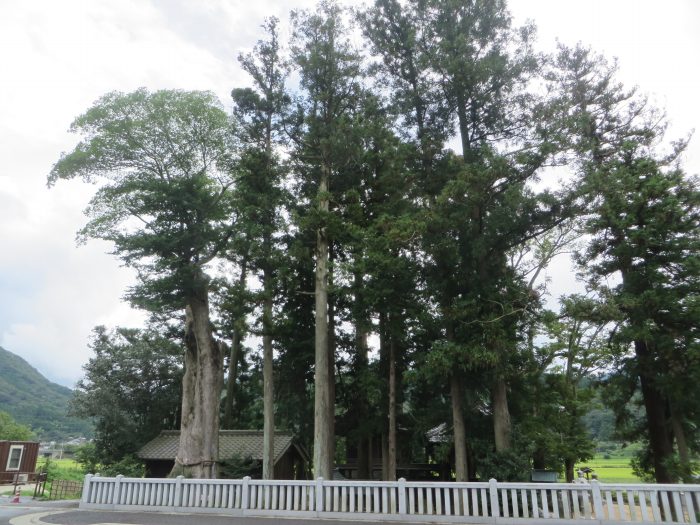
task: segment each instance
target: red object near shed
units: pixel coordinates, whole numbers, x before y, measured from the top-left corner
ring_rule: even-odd
[[[13,483],[17,480],[21,483],[29,482],[34,480],[39,449],[39,443],[27,441],[0,441],[0,484],[9,484]]]

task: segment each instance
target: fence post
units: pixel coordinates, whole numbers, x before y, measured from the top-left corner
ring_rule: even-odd
[[[324,488],[323,484],[324,478],[319,476],[316,481],[315,490],[316,513],[322,512],[324,509]]]
[[[92,474],[86,474],[83,487],[83,492],[82,496],[81,503],[89,503],[89,495],[91,487],[91,480],[93,476]],[[52,486],[52,492],[53,490],[53,484]],[[53,493],[52,496],[53,498]]]
[[[402,477],[398,479],[398,511],[400,515],[405,515],[407,511],[406,508],[406,479]]]
[[[176,477],[175,486],[175,492],[174,496],[173,507],[182,507],[182,484],[183,476],[180,475]]]
[[[603,519],[603,509],[602,496],[598,480],[592,479],[590,484],[592,491],[593,503],[596,520],[597,519],[600,523]]]
[[[249,490],[250,492],[249,483],[251,478],[249,476],[245,476],[242,480],[242,485],[241,508],[243,510],[247,510],[249,507]]]
[[[491,517],[495,520],[500,517],[500,512],[498,500],[498,493],[497,480],[492,478],[489,481],[489,491],[491,507]]]
[[[120,504],[121,486],[123,475],[120,474],[116,476],[112,498],[111,504],[116,505]]]

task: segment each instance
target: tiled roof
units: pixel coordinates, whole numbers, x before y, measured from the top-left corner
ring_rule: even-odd
[[[261,460],[263,455],[263,432],[254,430],[221,430],[219,434],[219,460],[227,459],[236,456]],[[180,431],[171,430],[165,431],[142,447],[138,452],[138,456],[143,459],[162,460],[171,460],[175,458],[179,442]],[[289,434],[276,432],[274,440],[274,462],[276,463],[293,444],[293,437]],[[297,447],[301,455],[306,459],[306,454]]]

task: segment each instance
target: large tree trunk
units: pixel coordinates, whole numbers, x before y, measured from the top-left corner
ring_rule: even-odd
[[[468,481],[468,463],[467,454],[466,431],[463,413],[462,400],[462,388],[459,376],[454,371],[450,376],[450,391],[453,421],[453,432],[455,455],[455,479],[457,482]],[[447,321],[446,336],[448,341],[451,342],[455,341],[454,329],[450,320]],[[446,299],[445,304],[449,305],[452,301]]]
[[[196,292],[187,300],[186,317],[186,358],[190,365],[194,364],[195,373],[186,372],[183,384],[183,416],[181,426],[180,443],[176,457],[173,472],[196,478],[216,478],[218,473],[219,409],[223,378],[222,367],[223,363],[222,350],[212,336],[206,285],[202,284]]]
[[[396,395],[396,348],[394,335],[390,331],[388,371],[389,372],[388,385],[388,424],[386,474],[385,481],[396,481],[396,469],[397,465],[396,452],[397,447],[396,422],[397,418]]]
[[[263,434],[263,479],[274,479],[274,432],[275,428],[274,415],[274,389],[273,366],[272,323],[272,313],[273,303],[269,288],[269,284],[271,277],[266,270],[264,277],[266,284],[266,294],[263,307],[263,418],[264,429]]]
[[[329,245],[326,228],[322,226],[317,231],[315,283],[315,376],[314,407],[314,445],[313,460],[314,476],[330,480],[332,469],[332,459],[328,445],[331,438],[331,428],[328,420],[330,412],[330,375],[328,339],[328,269]],[[318,206],[320,213],[328,213],[329,207],[328,192],[329,188],[330,170],[329,166],[323,165],[318,194],[319,198]]]
[[[236,392],[236,382],[239,362],[241,358],[241,347],[242,331],[240,325],[244,321],[238,318],[234,323],[228,370],[228,379],[224,404],[223,428],[230,429],[234,429],[234,408]],[[241,272],[238,283],[239,290],[242,290],[245,284],[247,273],[247,257],[243,259],[241,266]]]
[[[374,436],[370,436],[367,440],[367,446],[368,454],[367,463],[368,467],[369,475],[368,479],[374,479],[374,467],[375,463],[374,450],[374,443],[375,441]]]
[[[572,483],[574,480],[574,472],[575,460],[572,458],[565,458],[565,475],[567,483]]]
[[[186,315],[184,340],[185,344],[184,363],[184,372],[182,382],[182,397],[179,448],[172,471],[171,476],[183,475],[188,465],[195,463],[196,456],[189,456],[190,451],[195,452],[201,450],[201,435],[195,431],[196,419],[196,392],[198,384],[197,348],[191,312],[187,307]]]
[[[369,415],[369,409],[366,389],[363,386],[368,367],[368,323],[364,316],[363,312],[355,312],[355,349],[354,372],[355,378],[363,382],[355,388],[353,399],[355,403],[354,410],[358,423],[366,421]],[[358,479],[365,480],[370,479],[368,439],[371,436],[359,431],[355,434],[357,447],[358,460]],[[357,272],[354,277],[356,298],[362,285],[362,276]]]
[[[454,443],[455,453],[455,477],[457,482],[468,481],[468,468],[466,438],[466,432],[462,406],[462,392],[460,380],[457,374],[453,373],[450,377],[450,389],[453,420]]]
[[[381,465],[382,469],[382,475],[381,477],[382,481],[386,481],[389,475],[388,472],[388,458],[389,454],[388,449],[388,441],[386,433],[382,432],[380,436],[381,450],[382,461]]]
[[[667,408],[666,400],[655,384],[653,365],[646,341],[641,340],[635,340],[634,345],[639,364],[639,373],[642,395],[646,413],[647,426],[654,470],[657,483],[672,483],[676,481],[666,466],[667,460],[673,456],[673,447],[668,425]]]
[[[232,336],[232,345],[230,350],[230,354],[228,370],[228,380],[227,385],[223,420],[222,424],[224,429],[234,429],[234,410],[236,391],[236,382],[241,354],[240,331],[235,327]]]
[[[331,470],[335,462],[335,397],[336,393],[335,376],[335,351],[336,347],[335,326],[335,306],[334,297],[329,294],[328,301],[328,369],[329,384],[328,393],[329,401],[328,406],[329,410],[328,417],[328,454],[331,459]],[[332,244],[329,242],[329,259],[328,288],[332,290],[333,284],[333,273],[332,269],[333,255]]]
[[[682,421],[676,410],[671,407],[671,424],[678,452],[683,480],[685,482],[692,482],[692,471],[690,461],[690,454],[685,435],[685,431],[683,427]]]
[[[494,420],[493,420],[495,440],[495,447],[497,452],[501,452],[511,448],[511,420],[507,400],[507,386],[504,378],[498,377],[495,381],[492,392],[492,407]]]
[[[361,480],[370,480],[369,452],[368,444],[369,438],[361,436],[358,442],[357,448],[358,452],[358,472],[357,477]]]
[[[470,121],[467,115],[467,102],[464,97],[466,97],[461,91],[457,93],[457,107],[458,123],[464,163],[468,163],[473,161],[474,154],[470,138]]]

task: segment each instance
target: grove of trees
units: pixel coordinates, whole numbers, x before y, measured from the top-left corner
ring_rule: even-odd
[[[641,95],[618,82],[615,65],[581,45],[546,55],[533,51],[534,26],[514,27],[505,0],[376,0],[372,7],[352,12],[331,1],[324,0],[313,10],[291,12],[291,42],[281,42],[278,19],[264,22],[265,37],[238,60],[250,84],[233,88],[230,115],[212,93],[173,90],[108,93],[74,121],[71,129],[82,137],[75,149],[62,155],[49,175],[49,184],[78,176],[97,185],[80,238],[108,240],[123,263],[137,270],[138,281],[127,293],[128,301],[152,315],[148,329],[95,329],[94,352],[74,402],[74,412],[96,420],[95,453],[105,465],[120,462],[163,428],[180,428],[181,440],[173,474],[217,477],[218,428],[264,428],[263,477],[272,478],[273,429],[292,431],[313,453],[313,476],[332,477],[333,464],[357,457],[359,477],[368,478],[379,445],[383,480],[395,479],[398,464],[448,461],[456,481],[487,477],[523,479],[532,467],[562,470],[571,479],[575,462],[592,457],[594,446],[581,421],[600,396],[615,410],[618,438],[644,443],[635,468],[662,483],[689,479],[700,444],[700,346],[700,188],[679,162],[687,141],[665,138],[666,118]],[[547,291],[546,268],[573,252],[586,292],[562,297],[555,309]],[[440,446],[427,457],[427,444],[438,433]]]
[[[3,411],[0,411],[0,440],[13,441],[28,441],[34,438],[34,435],[31,429],[27,426],[17,422],[7,413]]]

